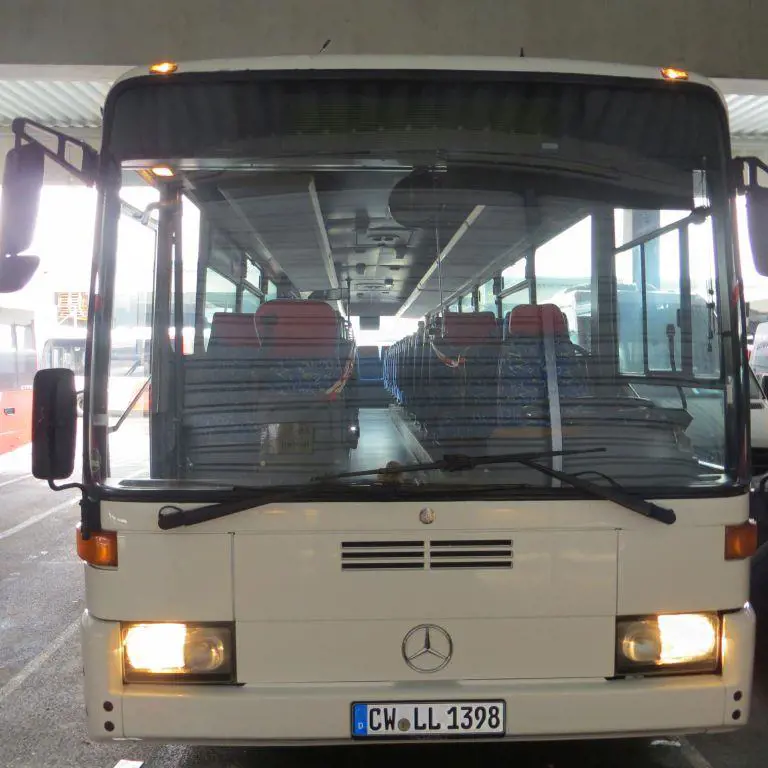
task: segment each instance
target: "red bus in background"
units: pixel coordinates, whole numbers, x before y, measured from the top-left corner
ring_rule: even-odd
[[[32,385],[37,366],[34,323],[34,311],[11,308],[0,308],[0,455],[31,442],[32,406]]]

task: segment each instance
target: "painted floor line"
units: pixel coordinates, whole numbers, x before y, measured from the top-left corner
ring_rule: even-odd
[[[0,540],[5,539],[58,512],[76,505],[80,499],[74,498],[38,514],[34,515],[15,526],[0,532]]]
[[[80,501],[77,497],[45,511],[33,516],[13,527],[0,532],[0,540],[7,538],[52,515],[67,508],[75,505]],[[131,479],[144,473],[147,469],[141,469],[128,474],[124,479]]]
[[[685,759],[692,768],[713,768],[713,766],[695,746],[693,746],[687,738],[683,737],[679,739],[681,746],[682,754]]]
[[[0,482],[0,488],[8,486],[22,481],[33,477],[33,474],[26,474],[19,477],[14,478],[6,481]]]
[[[0,705],[9,696],[21,687],[27,679],[41,669],[57,651],[65,645],[78,631],[80,624],[80,617],[71,624],[39,654],[26,665],[0,689]]]

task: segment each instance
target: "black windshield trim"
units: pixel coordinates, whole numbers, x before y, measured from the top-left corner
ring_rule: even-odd
[[[605,86],[641,91],[668,91],[675,89],[702,99],[714,106],[719,124],[719,136],[723,160],[731,156],[731,148],[726,105],[715,90],[705,84],[696,82],[672,83],[663,79],[584,73],[567,73],[546,71],[530,72],[490,70],[435,69],[282,69],[278,67],[273,69],[255,70],[221,70],[213,72],[184,72],[165,77],[149,74],[124,80],[116,84],[107,95],[104,107],[101,152],[103,169],[112,160],[145,159],[113,152],[111,140],[117,103],[123,95],[130,91],[160,88],[181,84],[204,85],[266,81],[278,79],[291,81],[357,79],[425,80],[460,83],[478,81],[492,82],[568,84],[586,86]]]
[[[87,488],[89,497],[99,501],[154,503],[217,503],[238,498],[234,493],[220,488],[208,491],[189,489],[128,490],[106,485],[92,485]],[[436,496],[450,493],[450,501],[476,501],[493,500],[526,501],[561,500],[565,501],[594,500],[595,496],[565,487],[558,488],[536,487],[506,490],[495,488],[486,495],[476,487],[469,491],[462,491],[460,484],[453,487],[448,484],[433,488]],[[736,497],[749,494],[750,485],[734,484],[696,489],[658,487],[654,488],[622,485],[624,490],[641,495],[645,498],[659,500],[676,500]],[[344,488],[354,487],[347,483],[336,486],[322,486],[314,483],[314,493],[308,489],[306,499],[297,496],[283,503],[328,502],[356,502]],[[365,503],[396,503],[412,501],[424,501],[428,496],[429,485],[419,486],[417,492],[409,494],[406,489],[400,489],[397,498],[378,499],[360,494]],[[264,494],[285,492],[285,487],[263,486]]]

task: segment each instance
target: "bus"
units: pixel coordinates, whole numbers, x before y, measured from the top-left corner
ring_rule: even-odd
[[[765,220],[763,188],[730,155],[725,102],[707,79],[676,70],[518,58],[322,56],[156,64],[123,76],[106,98],[100,154],[80,144],[85,160],[71,170],[99,187],[99,210],[85,365],[83,503],[76,547],[86,566],[82,641],[88,733],[95,740],[140,739],[169,743],[272,745],[637,736],[740,728],[749,719],[755,621],[747,589],[756,528],[749,518],[748,403],[744,313],[731,203],[744,192],[754,221]],[[110,458],[119,448],[106,420],[113,313],[138,289],[151,299],[150,416],[131,435],[132,458],[146,462],[143,476],[124,476]],[[54,484],[71,472],[76,387],[70,370],[49,369],[36,377],[35,475]],[[355,327],[372,327],[376,316],[402,331],[382,352],[381,400],[359,398]],[[18,121],[9,181],[40,179],[41,153],[66,168],[64,154],[37,147],[28,122]],[[120,201],[128,197],[158,222],[151,245],[126,248]],[[650,319],[663,298],[674,309],[671,322],[648,322],[638,341],[636,324],[619,322],[620,284],[637,284],[632,304]],[[194,297],[193,340],[185,349],[169,342],[185,325],[185,297]],[[571,319],[552,297],[585,284]],[[707,298],[707,339],[699,340],[696,295]],[[8,258],[26,258],[18,244]]]
[[[31,439],[31,427],[33,388],[33,379],[36,371],[34,311],[16,308],[0,307],[0,454],[6,453],[29,443]]]
[[[135,328],[113,332],[113,339],[108,390],[108,414],[119,416],[126,412],[145,415],[148,411],[149,397],[149,364],[148,329]],[[84,329],[66,329],[62,328],[57,335],[46,339],[42,346],[40,361],[40,368],[64,368],[73,371],[77,397],[77,412],[81,417],[84,412],[85,386],[85,363],[86,333]]]

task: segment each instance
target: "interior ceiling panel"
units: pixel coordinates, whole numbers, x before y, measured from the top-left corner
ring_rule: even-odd
[[[544,242],[581,219],[586,214],[572,203],[562,200],[542,200],[539,210],[541,225],[535,225],[527,218],[530,214],[522,205],[501,207],[477,206],[450,242],[442,250],[442,256],[439,271],[435,259],[430,270],[415,288],[397,313],[400,317],[419,318],[436,307],[440,302],[478,282],[490,279],[494,272],[502,269],[522,257],[533,244]]]
[[[220,191],[230,205],[241,227],[249,228],[262,249],[277,262],[292,284],[301,292],[336,289],[340,286],[331,255],[330,246],[318,201],[313,178],[308,175],[281,177],[279,188],[273,179],[262,195],[251,180],[246,184],[221,185]]]

